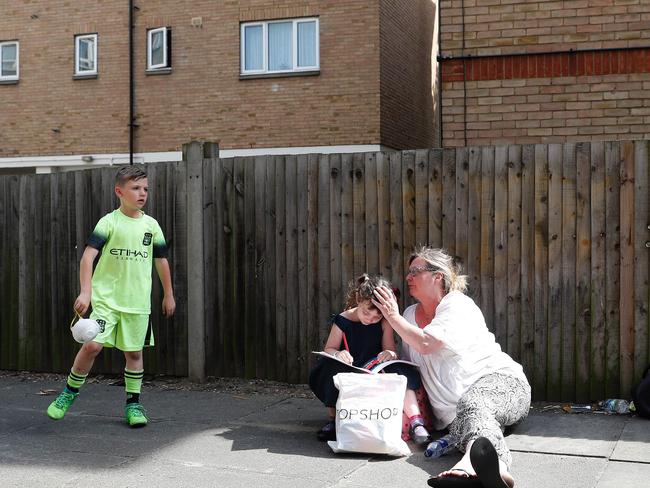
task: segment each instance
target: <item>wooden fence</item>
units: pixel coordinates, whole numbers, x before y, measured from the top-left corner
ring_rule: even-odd
[[[150,200],[148,212],[157,218],[169,237],[178,311],[171,321],[158,316],[160,290],[153,291],[157,345],[144,359],[149,372],[185,375],[197,351],[208,375],[254,377],[304,383],[313,360],[309,351],[321,348],[328,332],[327,318],[342,308],[348,281],[361,272],[382,273],[405,292],[404,272],[408,255],[418,243],[444,247],[459,259],[469,277],[469,294],[477,301],[502,348],[523,365],[537,399],[582,401],[625,395],[650,360],[648,260],[650,233],[648,178],[650,164],[647,141],[489,147],[339,155],[277,156],[227,159],[201,158],[198,171],[190,175],[184,162],[149,166]],[[114,169],[39,176],[0,177],[0,253],[0,295],[3,305],[0,315],[0,369],[68,370],[75,349],[67,330],[71,304],[78,288],[78,258],[95,221],[114,206],[111,181]],[[118,372],[123,366],[118,354],[106,355],[95,371]],[[188,244],[202,244],[200,256],[187,255]],[[191,298],[199,275],[204,296]],[[194,188],[204,188],[197,199]]]

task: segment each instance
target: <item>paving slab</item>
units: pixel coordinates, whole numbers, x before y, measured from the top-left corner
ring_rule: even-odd
[[[154,455],[156,459],[176,462],[193,463],[216,468],[246,470],[255,469],[258,473],[292,476],[330,481],[338,479],[367,462],[369,455],[335,455],[327,445],[316,440],[311,431],[284,431],[257,425],[237,425],[232,427],[212,428],[191,435],[157,451]]]
[[[253,469],[249,470],[221,468],[203,465],[199,463],[176,462],[168,460],[153,459],[134,463],[107,470],[97,470],[90,472],[86,472],[83,476],[61,485],[62,488],[76,488],[80,486],[89,486],[100,488],[139,487],[174,488],[196,487],[247,488],[262,486],[269,488],[324,488],[331,486],[331,482],[310,478],[303,478],[293,475],[285,475],[273,473],[261,473]]]
[[[650,463],[650,421],[641,418],[631,417],[626,423],[620,438],[611,456],[611,460],[616,461],[624,461],[646,463]]]
[[[606,458],[599,458],[530,453],[513,452],[513,458],[512,473],[515,478],[515,487],[524,488],[595,488],[607,466],[608,462]],[[624,488],[640,488],[644,485],[632,485]]]
[[[619,462],[609,462],[603,475],[594,488],[645,488],[650,486],[650,465],[646,464]]]
[[[404,486],[404,480],[412,480],[409,486],[426,486],[426,482],[429,477],[449,468],[459,461],[462,455],[456,451],[437,459],[428,459],[424,457],[422,450],[411,444],[412,456],[404,458],[393,458],[386,456],[370,458],[367,463],[345,477],[345,480],[354,485],[368,487],[387,486]]]
[[[506,438],[511,450],[531,452],[603,457],[609,457],[613,451],[622,433],[628,418],[623,416],[614,416],[589,414],[532,413],[521,425],[517,426],[513,434]]]

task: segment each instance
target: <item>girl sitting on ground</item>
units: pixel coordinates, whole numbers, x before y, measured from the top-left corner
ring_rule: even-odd
[[[380,277],[372,277],[364,274],[350,283],[345,311],[333,317],[331,329],[324,350],[346,364],[328,358],[322,357],[310,372],[309,385],[314,393],[327,407],[329,420],[316,434],[321,441],[336,439],[335,418],[338,389],[334,386],[333,377],[340,372],[354,372],[345,364],[361,367],[374,359],[380,362],[398,359],[392,328],[385,322],[381,313],[372,302],[375,288],[381,286],[391,288],[390,282]],[[407,379],[407,388],[404,404],[404,411],[409,419],[409,431],[411,439],[417,444],[424,444],[430,439],[414,392],[421,386],[420,376],[416,368],[410,365],[397,363],[388,366],[382,371],[404,375]]]

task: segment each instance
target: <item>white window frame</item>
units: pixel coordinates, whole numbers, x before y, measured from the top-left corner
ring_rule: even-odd
[[[0,81],[15,81],[19,80],[20,72],[19,47],[19,41],[6,41],[0,42]],[[16,75],[2,75],[2,47],[6,45],[10,45],[13,44],[16,46]]]
[[[240,75],[274,74],[312,72],[320,70],[320,29],[318,17],[285,19],[270,21],[259,21],[242,23],[240,26]],[[288,70],[268,70],[268,25],[275,23],[287,23],[292,22],[292,68]],[[246,45],[245,28],[251,26],[262,26],[263,50],[263,65],[262,69],[254,70],[245,70],[245,53]],[[314,66],[298,67],[298,24],[315,22],[315,57],[316,63]]]
[[[98,36],[97,32],[92,34],[83,34],[75,35],[75,75],[78,76],[93,75],[97,75],[98,71],[98,59],[97,55],[98,51]],[[94,66],[94,70],[80,70],[80,41],[83,39],[93,39],[93,46]]]
[[[167,69],[171,69],[171,63],[169,62],[168,41],[168,35],[170,28],[168,27],[161,27],[148,30],[147,33],[147,70],[151,71]],[[163,63],[154,65],[152,62],[152,40],[154,33],[163,32]]]

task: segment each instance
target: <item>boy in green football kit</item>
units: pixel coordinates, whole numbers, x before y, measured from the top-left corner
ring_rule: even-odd
[[[143,347],[155,345],[150,321],[151,269],[154,264],[164,292],[162,307],[164,316],[172,316],[175,306],[165,238],[157,221],[142,211],[147,199],[148,185],[146,172],[136,166],[126,166],[119,170],[116,177],[115,192],[121,202],[119,208],[101,218],[89,239],[80,263],[80,279],[81,291],[74,304],[75,310],[83,317],[92,301],[93,310],[90,317],[100,325],[100,333],[91,341],[83,344],[76,356],[64,390],[48,408],[47,413],[50,418],[57,420],[62,418],[75,400],[97,356],[104,347],[116,347],[124,352],[126,363],[124,372],[126,395],[125,419],[131,427],[145,426],[149,420],[139,400],[144,371],[142,351]],[[101,250],[101,256],[93,274],[93,262]]]

